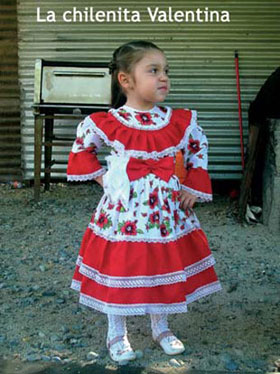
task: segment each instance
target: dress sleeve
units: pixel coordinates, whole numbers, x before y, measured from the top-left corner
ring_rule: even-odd
[[[93,125],[90,118],[86,117],[83,121],[80,122],[77,128],[77,134],[70,153],[69,156],[67,170],[67,181],[83,181],[92,180],[99,176],[103,175],[107,171],[101,165],[96,155],[98,150],[102,146],[102,142],[100,137],[95,133]]]
[[[189,136],[187,137],[183,152],[184,156],[184,164],[187,171],[185,179],[181,185],[182,189],[183,189],[198,197],[198,202],[203,202],[212,201],[212,190],[211,181],[207,170],[208,162],[208,143],[207,138],[202,128],[197,123],[197,112],[192,110],[192,118],[189,130]]]

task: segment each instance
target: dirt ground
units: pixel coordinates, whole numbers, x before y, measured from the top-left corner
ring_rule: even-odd
[[[214,203],[197,204],[195,210],[208,237],[216,263],[215,268],[222,285],[222,291],[190,304],[188,313],[169,316],[170,327],[185,344],[186,352],[173,358],[167,356],[152,341],[148,316],[128,317],[128,328],[131,344],[137,351],[138,359],[121,370],[109,359],[105,346],[106,327],[106,316],[78,304],[78,294],[69,288],[81,240],[92,213],[102,193],[101,188],[95,184],[71,184],[61,183],[51,185],[51,191],[42,193],[40,203],[33,202],[33,188],[12,189],[6,184],[0,185],[1,203],[0,209],[1,259],[1,270],[0,373],[119,373],[226,373],[230,372],[245,373],[267,373],[280,371],[280,303],[279,299],[280,281],[279,259],[280,251],[280,236],[271,234],[261,223],[253,225],[240,225],[236,219],[236,203],[226,196],[214,195]]]

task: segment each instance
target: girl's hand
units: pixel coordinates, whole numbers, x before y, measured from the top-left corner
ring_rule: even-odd
[[[190,193],[185,190],[181,189],[179,193],[180,204],[180,208],[184,210],[188,209],[189,208],[193,208],[194,205],[198,198],[194,195]]]
[[[102,175],[97,177],[96,176],[95,181],[103,187],[103,176]]]

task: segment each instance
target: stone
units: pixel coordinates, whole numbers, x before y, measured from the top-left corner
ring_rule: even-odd
[[[54,349],[58,351],[62,351],[67,347],[63,344],[54,344]]]
[[[138,359],[144,358],[143,357],[143,352],[140,350],[136,350],[135,352],[137,360]]]
[[[3,344],[6,340],[6,336],[4,335],[0,335],[0,344]]]
[[[98,353],[92,351],[88,353],[86,357],[88,361],[89,360],[90,361],[95,360],[99,357]]]
[[[46,290],[42,292],[42,296],[55,296],[56,294],[54,290],[50,289]]]
[[[236,291],[236,290],[238,286],[238,282],[231,282],[231,284],[230,284],[228,289],[227,292],[230,293],[234,291]]]
[[[69,332],[69,328],[65,326],[63,326],[60,328],[60,332],[61,331],[65,334],[67,334]]]
[[[179,361],[173,358],[169,360],[169,365],[173,367],[180,367],[182,366]]]
[[[31,354],[27,354],[25,358],[26,358],[26,360],[30,362],[38,361],[42,358],[41,357],[39,354],[35,353]]]
[[[228,370],[233,371],[238,369],[238,366],[232,358],[228,353],[222,353],[220,356],[221,361],[224,363],[224,367]]]
[[[46,266],[42,264],[38,266],[40,267],[39,268],[41,272],[45,272],[46,270]]]
[[[52,334],[50,338],[51,342],[55,342],[61,340],[61,339],[58,335],[54,334],[53,335]]]
[[[55,302],[58,304],[64,304],[65,303],[65,299],[63,298],[58,298],[58,300],[57,298]]]
[[[53,356],[52,359],[53,362],[58,362],[62,363],[62,359],[58,356]]]

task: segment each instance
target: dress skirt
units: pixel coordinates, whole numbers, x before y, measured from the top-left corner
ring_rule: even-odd
[[[123,315],[141,315],[149,313],[164,313],[168,314],[186,312],[188,304],[200,298],[221,290],[221,286],[214,269],[215,260],[210,250],[206,236],[201,227],[193,209],[180,210],[179,192],[180,184],[176,176],[172,176],[168,183],[152,173],[131,182],[130,196],[128,209],[124,208],[120,202],[112,204],[107,196],[103,195],[93,215],[84,235],[77,260],[71,287],[79,292],[81,303],[104,313]]]

